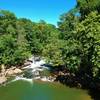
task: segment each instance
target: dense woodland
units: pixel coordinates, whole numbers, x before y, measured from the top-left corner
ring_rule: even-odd
[[[74,73],[74,75],[87,82],[88,82],[89,85],[91,80],[92,87],[98,86],[100,89],[100,0],[77,0],[77,5],[72,9],[68,12],[60,16],[60,20],[57,27],[53,25],[49,24],[42,20],[41,21],[37,23],[25,18],[17,18],[15,14],[9,11],[4,10],[0,10],[0,66],[4,65],[6,69],[7,68],[14,66],[21,66],[24,62],[27,58],[28,59],[31,55],[40,56],[44,58],[49,62],[53,64],[53,68],[57,68],[59,69],[62,67],[67,70],[71,73]]]

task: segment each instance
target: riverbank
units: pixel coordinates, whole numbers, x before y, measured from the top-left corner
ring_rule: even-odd
[[[54,70],[52,71],[55,76],[56,76],[56,80],[55,81],[59,82],[67,86],[80,88],[85,89],[95,90],[100,91],[100,84],[98,79],[97,81],[92,78],[86,74],[85,75],[83,74],[82,76],[82,73],[73,73],[67,69],[65,68],[54,68],[56,69],[52,69]]]
[[[1,68],[0,79],[0,84],[5,84],[8,80],[9,78],[14,76],[16,80],[16,77],[21,77],[17,79],[24,79],[22,78],[37,80],[45,81],[52,82],[55,80],[55,77],[52,77],[49,73],[47,76],[47,72],[44,72],[47,70],[49,72],[49,69],[46,65],[46,64],[45,60],[38,58],[40,57],[36,58],[38,57],[35,58],[34,56],[30,58],[21,66],[19,67],[11,67],[6,69],[3,64]]]
[[[19,74],[23,73],[23,70],[20,68],[15,67],[4,69],[6,68],[2,67],[0,75],[0,85],[1,85],[7,82],[7,80],[11,77],[19,75]]]
[[[0,85],[5,84],[6,84],[11,77],[15,77],[15,80],[25,79],[28,80],[26,79],[30,80],[29,79],[37,80],[46,81],[44,82],[48,81],[46,82],[52,82],[56,79],[51,76],[41,76],[37,75],[39,76],[32,78],[27,78],[22,76],[25,74],[23,74],[25,70],[24,70],[21,68],[17,68],[13,67],[15,68],[10,68],[5,70],[5,72],[1,73],[0,74]]]

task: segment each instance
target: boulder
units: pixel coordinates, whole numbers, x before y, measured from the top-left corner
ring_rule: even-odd
[[[21,71],[23,70],[16,68],[14,69],[9,69],[6,71],[6,75],[9,76],[15,75],[23,72]]]
[[[7,76],[10,76],[14,74],[14,71],[12,70],[7,70],[6,73]]]
[[[17,68],[13,71],[15,75],[16,74],[22,73],[22,70]]]
[[[4,76],[0,77],[0,84],[2,84],[6,82],[7,80],[8,79]]]

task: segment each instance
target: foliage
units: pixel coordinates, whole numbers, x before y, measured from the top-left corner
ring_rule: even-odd
[[[8,11],[2,10],[0,12],[1,16],[0,17],[0,64],[3,64],[7,66],[12,66],[12,65],[14,66],[23,64],[24,60],[28,58],[30,54],[30,50],[29,52],[27,48],[28,45],[26,40],[25,39],[25,31],[24,27],[22,27],[20,23],[19,22],[19,21],[14,14]]]
[[[0,45],[1,43],[0,48],[0,64],[3,64],[8,66],[13,65],[13,66],[22,64],[24,60],[28,57],[28,54],[27,49],[26,51],[23,47],[19,46],[16,39],[11,36],[13,35],[4,35],[0,37]]]
[[[42,20],[38,23],[32,22],[31,20],[24,18],[17,19],[17,17],[12,13],[8,11],[4,10],[0,10],[0,45],[0,64],[3,64],[8,66],[12,66],[23,64],[23,62],[28,58],[30,54],[33,55],[37,55],[41,56],[42,54],[43,48],[48,44],[54,39],[58,36],[58,31],[54,25],[48,24],[44,21]]]
[[[11,34],[11,32],[15,33],[16,32],[14,28],[15,28],[15,23],[17,19],[15,15],[12,13],[8,11],[2,10],[0,10],[0,16],[1,14],[0,19],[0,34],[7,34],[8,33],[9,35],[9,31]],[[10,30],[11,30],[11,31],[10,32]]]
[[[89,66],[87,65],[91,66],[92,71],[95,77],[96,73],[98,73],[100,66],[100,58],[99,60],[100,56],[100,29],[99,31],[100,27],[100,21],[99,23],[100,15],[96,12],[91,12],[86,18],[85,20],[84,20],[76,26],[76,28],[77,32],[76,30],[77,35],[76,35],[80,42],[81,42],[82,46],[82,57],[86,59],[85,60],[87,59],[86,66]]]
[[[40,22],[36,24],[35,25],[32,29],[32,32],[28,33],[26,36],[26,38],[30,46],[30,48],[31,52],[35,55],[42,55],[42,51],[46,44],[48,44],[53,37],[55,37],[57,32],[56,33],[56,29],[55,26],[54,26],[50,24],[46,24],[48,23],[41,21],[43,22]]]
[[[100,14],[100,0],[77,0],[77,7],[80,11],[81,17],[83,19],[90,13],[93,11],[98,11]]]
[[[75,29],[75,25],[79,22],[79,20],[78,16],[76,16],[74,15],[78,12],[75,10],[75,7],[73,10],[69,11],[69,12],[64,14],[60,16],[60,21],[58,23],[59,28],[58,26],[58,28],[60,31],[61,32],[60,37],[61,38],[65,40],[69,39],[69,37],[70,39],[73,34],[73,30]]]
[[[14,66],[22,64],[28,58],[30,54],[33,55],[38,55],[44,57],[47,61],[47,62],[51,63],[56,67],[66,66],[65,67],[65,68],[74,73],[80,73],[82,74],[82,78],[84,77],[88,77],[92,79],[92,80],[96,79],[100,79],[100,0],[77,0],[77,6],[73,9],[66,13],[62,15],[61,15],[59,23],[58,21],[58,25],[57,29],[54,25],[49,24],[42,20],[40,22],[36,23],[31,21],[31,20],[23,18],[19,19],[12,13],[8,11],[1,10],[0,13],[0,64],[3,64],[9,66]]]
[[[63,65],[64,64],[62,56],[62,49],[61,51],[62,47],[62,43],[61,45],[62,42],[56,39],[54,40],[50,43],[45,46],[42,53],[43,53],[43,55],[49,63],[51,63],[55,66]]]

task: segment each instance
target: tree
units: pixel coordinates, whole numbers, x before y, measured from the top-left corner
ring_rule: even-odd
[[[84,67],[86,68],[85,71],[87,71],[88,76],[90,72],[93,76],[96,76],[100,69],[100,59],[99,61],[100,53],[100,33],[99,35],[100,31],[99,29],[100,27],[100,21],[99,23],[100,15],[96,12],[91,12],[82,22],[77,25],[76,29],[77,31],[76,30],[76,35],[77,39],[81,42],[82,46],[82,62],[80,62],[84,65],[83,69]]]
[[[24,26],[22,26],[21,22],[18,18],[17,20],[16,16],[12,13],[8,11],[2,10],[1,9],[0,14],[3,16],[0,16],[0,34],[1,32],[0,39],[0,64],[4,64],[6,66],[13,66],[11,65],[15,66],[23,64],[24,60],[28,58],[30,54],[30,52],[27,48],[27,40],[25,38],[26,35]]]
[[[65,64],[64,63],[62,56],[62,49],[61,51],[62,47],[63,46],[61,41],[55,38],[56,39],[51,40],[53,41],[51,42],[45,46],[42,53],[43,57],[45,57],[47,62],[54,64],[52,65],[58,67]]]
[[[16,25],[15,24],[15,23],[17,19],[15,15],[13,14],[15,13],[12,13],[6,10],[0,10],[0,14],[3,16],[0,16],[0,34],[7,34],[8,33],[9,34],[10,29],[12,33],[13,31],[15,34],[15,31],[14,30]]]
[[[23,47],[22,48],[20,44],[20,47],[19,44],[18,44],[16,39],[11,35],[10,34],[8,35],[4,35],[0,37],[0,45],[1,43],[0,48],[0,64],[4,64],[6,66],[12,66],[19,65],[23,64],[23,61],[28,57],[29,53],[30,52],[26,51],[28,50]]]
[[[81,19],[84,19],[87,15],[93,11],[98,11],[100,14],[100,0],[77,0],[77,7],[79,10],[81,15]]]
[[[62,52],[62,56],[64,64],[65,67],[66,65],[66,68],[74,72],[77,71],[80,66],[81,58],[80,59],[81,53],[81,45],[80,41],[77,40],[75,30],[76,26],[79,22],[79,20],[80,16],[77,16],[77,14],[78,10],[75,8],[73,9],[67,13],[63,14],[60,19],[60,22],[58,24],[59,27],[58,28],[60,32],[60,36],[59,36],[60,38],[63,42]]]
[[[55,27],[53,25],[49,24],[45,23],[47,22],[41,21],[43,22],[39,21],[41,22],[35,24],[33,27],[31,32],[26,35],[26,38],[30,46],[29,47],[32,53],[32,54],[37,55],[42,55],[42,51],[45,46],[46,45],[50,42],[51,38],[55,37],[55,36],[57,32],[55,31],[57,31]]]
[[[79,16],[76,15],[78,11],[77,10],[76,8],[73,9],[69,11],[69,12],[62,15],[61,14],[60,21],[58,23],[58,27],[59,25],[58,29],[61,31],[60,38],[61,38],[65,40],[69,39],[70,37],[70,35],[71,37],[75,28],[75,26],[79,21]]]

